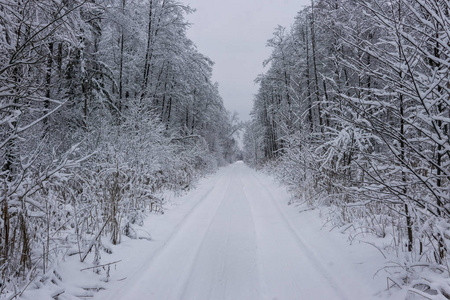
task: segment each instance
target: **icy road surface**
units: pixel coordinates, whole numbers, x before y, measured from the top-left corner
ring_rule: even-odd
[[[96,295],[97,299],[134,300],[161,300],[165,299],[202,300],[227,299],[231,300],[316,299],[332,300],[337,299],[372,299],[382,283],[382,279],[374,280],[373,276],[377,269],[373,257],[379,256],[372,247],[359,245],[350,246],[342,235],[338,236],[320,228],[320,220],[309,213],[305,215],[306,220],[292,207],[287,205],[287,194],[280,193],[280,188],[266,176],[251,169],[242,163],[237,163],[222,170],[203,187],[205,192],[191,195],[193,205],[180,219],[179,223],[161,244],[150,256],[143,255],[144,248],[133,254],[130,263],[139,258],[125,280],[112,284],[109,289]]]

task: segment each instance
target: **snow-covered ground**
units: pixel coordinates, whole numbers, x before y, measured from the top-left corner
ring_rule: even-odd
[[[350,245],[346,236],[335,230],[324,229],[319,210],[310,210],[299,213],[299,208],[287,205],[290,195],[268,176],[251,169],[242,163],[238,162],[199,182],[198,187],[185,195],[171,200],[164,215],[150,215],[141,229],[140,236],[151,236],[151,240],[125,238],[119,246],[111,246],[113,254],[102,254],[102,264],[122,260],[110,269],[108,282],[94,282],[99,276],[92,273],[93,269],[79,272],[82,263],[68,262],[62,264],[58,271],[66,285],[77,286],[90,293],[88,299],[111,300],[214,299],[246,300],[279,299],[300,299],[353,300],[385,298],[386,278],[383,272],[373,276],[386,262],[376,248],[364,243]],[[58,299],[80,299],[70,297],[78,292],[69,289]],[[36,290],[25,293],[26,299],[36,299]]]
[[[322,224],[315,211],[299,213],[294,207],[288,206],[289,195],[270,178],[251,169],[242,163],[237,163],[200,182],[198,189],[177,200],[179,206],[171,209],[165,215],[149,217],[154,221],[146,224],[153,237],[152,242],[127,240],[112,256],[111,260],[122,259],[105,291],[96,294],[95,299],[111,300],[140,299],[304,299],[373,299],[385,286],[386,282],[384,276],[373,276],[384,262],[383,258],[375,248],[365,244],[349,245],[344,235],[326,230],[321,230]]]

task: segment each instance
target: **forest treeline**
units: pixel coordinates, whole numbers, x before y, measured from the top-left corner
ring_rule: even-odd
[[[338,225],[353,224],[357,232],[372,233],[380,237],[390,237],[387,247],[397,253],[404,253],[408,263],[397,265],[411,271],[410,264],[420,261],[420,265],[444,265],[446,269],[450,239],[450,18],[450,1],[436,0],[317,0],[298,13],[291,29],[278,27],[267,44],[273,51],[265,63],[268,67],[267,72],[256,79],[260,89],[255,97],[251,120],[247,125],[244,142],[247,162],[254,165],[267,164],[298,198],[315,205],[320,203],[332,206],[334,213],[333,221]]]
[[[197,177],[231,160],[237,146],[233,136],[235,119],[225,109],[216,84],[211,81],[212,62],[198,51],[186,34],[189,25],[184,17],[193,9],[176,0],[0,0],[0,274],[0,295],[18,296],[30,282],[49,272],[63,255],[76,255],[84,262],[88,253],[94,253],[97,259],[102,248],[101,237],[110,238],[113,244],[119,243],[122,233],[135,238],[134,225],[141,223],[146,212],[161,209],[161,200],[154,195],[161,190],[186,190]]]

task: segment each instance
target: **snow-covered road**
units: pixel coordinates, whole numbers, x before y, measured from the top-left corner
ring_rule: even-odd
[[[194,300],[211,299],[255,300],[266,299],[328,299],[371,299],[379,286],[379,279],[375,285],[367,267],[358,267],[366,259],[361,248],[350,246],[338,236],[318,230],[319,220],[311,219],[302,220],[302,215],[278,200],[279,189],[267,176],[259,174],[242,163],[236,163],[222,171],[198,199],[192,200],[194,204],[185,214],[177,225],[151,256],[147,256],[127,279],[116,284],[108,291],[99,293],[97,298],[118,300],[133,299],[159,300],[166,299],[190,299]],[[373,257],[373,249],[366,245],[367,257]]]

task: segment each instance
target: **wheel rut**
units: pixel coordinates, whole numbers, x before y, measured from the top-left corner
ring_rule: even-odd
[[[273,195],[263,182],[259,179],[255,173],[252,173],[253,177],[258,183],[262,190],[264,190],[267,197],[270,201],[270,204],[276,209],[273,209],[279,217],[283,224],[285,228],[290,234],[292,238],[296,243],[299,249],[299,252],[307,257],[309,262],[314,266],[318,274],[323,277],[330,287],[334,290],[335,294],[335,298],[343,300],[348,300],[350,299],[343,290],[337,283],[331,274],[327,271],[325,266],[320,262],[319,258],[315,255],[313,250],[304,242],[302,238],[295,229],[295,228],[284,213],[280,207],[280,205],[275,199]],[[302,289],[300,285],[296,287]]]

